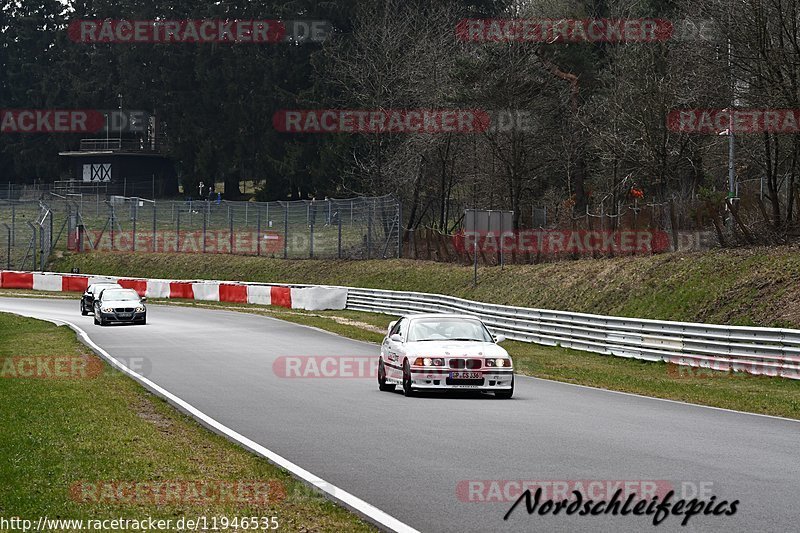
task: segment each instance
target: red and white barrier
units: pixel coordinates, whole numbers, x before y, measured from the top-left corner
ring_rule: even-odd
[[[198,283],[192,283],[192,289],[194,300],[203,301],[219,301],[219,282],[200,282]]]
[[[331,287],[314,286],[310,287],[291,288],[291,298],[292,308],[308,310],[342,309],[346,308],[347,298],[347,290],[342,291],[337,287]]]
[[[272,287],[259,285],[249,285],[247,293],[247,303],[262,305],[271,305],[271,291]]]
[[[83,292],[89,284],[105,282],[118,283],[123,287],[136,290],[138,294],[151,298],[188,299],[200,301],[215,301],[279,306],[287,308],[310,310],[345,309],[347,301],[347,287],[309,286],[295,287],[279,285],[270,285],[241,282],[169,280],[128,278],[71,274],[0,271],[0,288],[15,289],[28,289],[53,292]]]

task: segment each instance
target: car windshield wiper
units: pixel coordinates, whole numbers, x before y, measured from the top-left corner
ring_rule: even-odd
[[[455,341],[481,341],[481,339],[469,338],[451,338],[453,339],[448,339],[446,340]]]

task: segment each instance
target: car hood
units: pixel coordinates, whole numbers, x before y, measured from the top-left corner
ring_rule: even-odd
[[[488,342],[439,341],[424,341],[422,342],[410,342],[406,343],[406,348],[408,353],[436,357],[482,357],[480,358],[508,357],[506,350],[494,343]]]
[[[103,301],[101,305],[102,307],[121,308],[128,308],[133,307],[133,308],[144,305],[140,302],[127,300],[117,301],[112,300],[110,301]]]

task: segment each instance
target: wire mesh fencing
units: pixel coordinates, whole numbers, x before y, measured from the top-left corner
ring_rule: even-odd
[[[137,197],[86,195],[62,195],[51,193],[42,201],[0,200],[0,264],[3,268],[44,269],[52,253],[68,251],[78,253],[93,251],[230,254],[292,259],[367,259],[400,257],[402,205],[392,196],[277,202],[236,202],[217,200],[156,201]]]

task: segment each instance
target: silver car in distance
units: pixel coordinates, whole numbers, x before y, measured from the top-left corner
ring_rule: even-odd
[[[509,355],[498,343],[506,339],[503,335],[494,338],[480,319],[469,315],[445,314],[419,314],[404,316],[391,324],[381,346],[381,352],[378,364],[378,384],[381,391],[393,391],[397,385],[401,385],[404,395],[411,396],[415,391],[432,390],[465,389],[492,392],[499,398],[511,398],[514,390],[514,376],[513,363]]]
[[[144,304],[146,298],[140,297],[136,291],[132,289],[121,289],[109,288],[103,290],[94,301],[94,323],[104,326],[110,323],[129,323],[146,324],[146,308]]]

